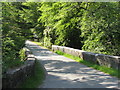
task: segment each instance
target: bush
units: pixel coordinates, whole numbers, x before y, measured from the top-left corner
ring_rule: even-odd
[[[25,53],[26,49],[24,48],[22,48],[19,52],[20,56],[19,54],[20,60],[20,61],[24,61],[26,57]]]

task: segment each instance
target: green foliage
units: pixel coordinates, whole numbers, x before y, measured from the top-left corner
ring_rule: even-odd
[[[19,53],[20,55],[19,56],[21,61],[24,61],[26,57],[25,54],[26,49],[24,48],[20,50]]]
[[[2,3],[2,17],[3,15],[2,22],[3,22],[2,29],[2,57],[3,63],[2,68],[3,66],[3,72],[4,72],[9,68],[11,68],[19,65],[23,62],[20,59],[19,54],[20,56],[19,52],[24,45],[26,37],[25,38],[24,33],[22,25],[21,26],[20,21],[22,24],[22,21],[19,16],[20,16],[18,12],[20,12],[20,9],[21,3],[10,3],[4,2],[6,3]]]
[[[78,57],[68,54],[65,53],[60,51],[56,51],[54,52],[60,55],[62,55],[69,58],[74,60],[85,65],[89,67],[91,67],[97,70],[99,70],[106,73],[112,75],[110,76],[114,76],[120,78],[119,74],[120,72],[120,70],[112,69],[114,68],[109,68],[105,66],[101,66],[97,65],[94,63],[86,61]]]
[[[23,8],[23,10],[21,14],[21,18],[28,24],[30,29],[29,32],[32,31],[30,32],[38,37],[38,39],[42,39],[43,37],[43,33],[44,27],[40,21],[38,21],[38,19],[41,15],[41,10],[40,12],[38,8],[41,7],[41,3],[37,3],[30,2],[26,3],[22,3],[23,6],[27,8]]]
[[[52,47],[52,43],[51,42],[50,43],[51,39],[50,37],[44,37],[44,46],[48,48],[51,48]]]
[[[63,2],[46,2],[36,3],[30,2],[28,3],[8,3],[3,5],[3,16],[6,18],[7,22],[4,22],[3,28],[4,28],[3,34],[5,33],[9,33],[9,36],[15,38],[13,37],[17,34],[16,33],[20,32],[19,34],[27,37],[28,35],[25,34],[33,33],[35,34],[40,38],[38,39],[43,39],[44,37],[44,44],[48,40],[48,47],[50,47],[52,43],[53,44],[69,46],[81,49],[82,45],[82,43],[84,44],[83,49],[86,50],[95,52],[108,53],[112,51],[110,50],[114,50],[113,54],[116,54],[120,53],[116,50],[119,49],[119,43],[118,39],[120,34],[119,33],[119,10],[119,3],[117,2],[107,2],[103,3],[99,2],[94,3],[92,2],[77,2],[73,3],[71,2],[67,3]],[[11,32],[11,29],[15,29],[13,30]],[[9,11],[11,12],[6,12]],[[7,29],[10,28],[9,30]]]
[[[69,46],[75,48],[77,48],[92,52],[105,54],[112,55],[120,55],[120,44],[119,39],[120,35],[119,24],[120,23],[119,18],[120,12],[119,3],[117,2],[103,2],[105,3],[99,2],[77,2],[73,3],[69,2],[70,3],[60,2],[53,2],[55,3],[49,2],[43,2],[39,8],[40,11],[42,12],[41,15],[38,20],[43,23],[46,28],[44,31],[44,40],[45,46],[49,47],[53,44],[64,46]]]
[[[3,66],[8,62],[12,62],[17,60],[20,61],[20,51],[23,47],[26,39],[30,39],[33,40],[37,37],[39,41],[43,43],[46,47],[50,48],[54,44],[63,46],[67,46],[75,48],[81,49],[92,52],[105,54],[112,55],[120,55],[120,44],[119,40],[120,36],[120,25],[119,27],[120,22],[119,18],[120,14],[120,2],[66,2],[36,2],[5,2],[3,3],[2,4],[2,23],[3,21],[2,30],[2,38],[3,46],[2,44],[3,53],[2,58],[3,56]]]
[[[108,2],[104,3],[100,2],[95,2],[97,3],[84,3],[84,8],[86,8],[87,9],[83,11],[83,16],[81,22],[81,27],[82,35],[84,39],[84,44],[82,48],[84,50],[97,53],[100,53],[112,55],[120,55],[120,44],[119,40],[120,34],[119,24],[120,24],[119,18],[120,12],[119,3]]]
[[[12,8],[16,11],[18,8],[19,16],[17,12],[13,14],[17,16],[19,23],[24,23],[24,25],[20,25],[20,27],[18,28],[19,25],[15,24],[14,27],[15,25],[20,32],[20,28],[22,28],[26,34],[27,34],[29,29],[29,33],[34,34],[34,37],[38,37],[38,41],[42,41],[46,47],[51,48],[51,45],[54,44],[63,46],[67,46],[84,50],[96,53],[99,53],[111,55],[120,55],[120,44],[119,39],[120,35],[119,24],[120,23],[119,18],[120,13],[119,2],[103,2],[105,3],[99,2],[72,2],[45,2],[35,3],[31,2],[27,3],[26,2],[22,3],[14,3],[14,5]],[[13,17],[16,19],[16,17],[12,16]],[[24,27],[26,28],[24,30],[23,26]],[[24,35],[27,36],[25,33]],[[7,26],[4,27],[7,28]],[[28,37],[30,37],[29,34]]]
[[[39,19],[43,24],[44,22],[44,26],[46,26],[46,29],[44,31],[44,35],[45,39],[44,37],[45,45],[47,40],[48,44],[46,46],[48,45],[48,47],[52,45],[50,44],[54,44],[66,46],[70,46],[76,48],[81,48],[81,45],[82,47],[80,40],[81,42],[81,40],[80,36],[81,32],[78,25],[77,26],[77,22],[79,22],[80,18],[77,17],[80,16],[80,13],[78,13],[80,8],[80,3],[63,3],[59,2],[53,3],[49,3],[45,2],[47,3],[42,3],[42,5],[40,9],[42,12],[42,14],[40,18]],[[77,7],[78,8],[73,8],[73,7]]]
[[[14,40],[12,40],[9,38],[5,38],[3,39],[2,48],[2,60],[3,62],[2,69],[4,73],[8,68],[13,68],[13,67],[21,65],[23,62],[23,60],[21,59],[25,58],[24,55],[25,55],[22,49],[20,51],[20,53],[19,53],[17,45],[14,43]]]

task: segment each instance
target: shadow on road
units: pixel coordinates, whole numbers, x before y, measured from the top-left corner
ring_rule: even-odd
[[[41,63],[46,69],[48,73],[47,77],[43,86],[43,88],[118,88],[118,82],[117,78],[112,77],[109,75],[104,73],[88,67],[82,64],[80,64],[76,62],[75,61],[62,56],[56,54],[46,49],[44,49],[37,45],[30,42],[28,46],[31,51],[32,51],[35,56]]]

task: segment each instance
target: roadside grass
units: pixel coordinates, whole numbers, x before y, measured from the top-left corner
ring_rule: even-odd
[[[26,78],[25,82],[23,82],[20,86],[19,84],[18,88],[38,88],[38,86],[42,84],[44,79],[45,79],[45,72],[43,68],[39,62],[40,61],[35,61],[35,73],[27,79]]]
[[[45,47],[44,47],[42,43],[40,42],[33,41],[31,42],[35,43],[40,46],[46,49],[49,49]]]
[[[41,46],[43,46],[43,44],[39,42],[33,41],[31,41]]]
[[[101,66],[96,64],[92,62],[86,61],[78,57],[68,54],[65,53],[60,51],[56,51],[54,52],[60,55],[62,55],[69,58],[74,60],[87,66],[95,69],[103,72],[108,74],[112,76],[114,76],[118,78],[120,78],[120,70],[112,69],[114,68],[109,68],[105,66]]]
[[[32,41],[34,43],[44,48],[45,49],[49,49],[47,50],[53,51],[51,49],[46,47],[40,42]]]

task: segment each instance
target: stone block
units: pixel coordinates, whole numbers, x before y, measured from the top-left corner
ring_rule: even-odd
[[[36,57],[32,54],[28,54],[27,58],[33,58]]]
[[[97,63],[97,59],[96,61],[95,53],[87,52],[82,52],[83,58],[84,60],[98,64]]]
[[[118,56],[113,56],[101,54],[97,54],[99,55],[96,55],[96,58],[100,65],[109,67],[117,69],[119,69],[120,59],[120,57]]]
[[[57,51],[58,50],[58,46],[56,45],[52,45],[52,49],[53,51]]]
[[[71,54],[70,48],[66,47],[64,47],[64,52],[68,54]]]

